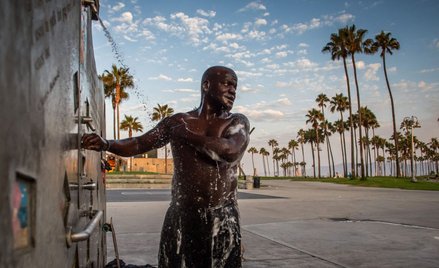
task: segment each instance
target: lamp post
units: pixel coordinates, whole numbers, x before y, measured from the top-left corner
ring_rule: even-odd
[[[405,128],[410,128],[411,134],[411,176],[412,174],[411,182],[417,182],[417,179],[415,178],[414,169],[414,143],[413,128],[420,128],[418,120],[416,116],[412,116],[410,117],[406,117],[405,116],[404,121],[406,124]]]

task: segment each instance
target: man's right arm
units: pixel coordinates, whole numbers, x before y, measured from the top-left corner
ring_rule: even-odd
[[[121,156],[127,157],[137,155],[148,151],[152,149],[159,148],[165,145],[169,142],[169,130],[172,119],[168,117],[159,122],[156,127],[155,127],[141,136],[118,140],[106,140],[96,134],[85,134],[82,138],[81,142],[82,148],[98,151],[108,151]]]

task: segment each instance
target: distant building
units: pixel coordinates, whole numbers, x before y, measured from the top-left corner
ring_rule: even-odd
[[[149,172],[165,174],[165,162],[166,162],[164,158],[157,158],[157,150],[153,150],[143,154],[137,155],[133,157],[120,157],[120,171],[128,171]],[[106,152],[106,159],[113,171],[115,170],[116,164],[116,155]],[[173,170],[174,166],[172,158],[167,158],[167,174],[173,174]]]

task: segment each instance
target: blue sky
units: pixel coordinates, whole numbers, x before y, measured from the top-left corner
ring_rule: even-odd
[[[330,34],[347,25],[355,24],[357,28],[368,29],[367,38],[373,38],[382,30],[389,32],[401,43],[401,49],[387,58],[387,68],[396,106],[397,126],[406,116],[417,115],[422,127],[414,133],[422,140],[426,141],[439,134],[439,31],[439,1],[432,0],[416,1],[326,1],[322,0],[306,1],[281,0],[271,1],[112,1],[101,1],[100,16],[115,40],[126,64],[135,77],[137,85],[130,95],[130,99],[121,105],[121,118],[124,114],[137,116],[147,129],[155,125],[149,119],[152,109],[157,103],[168,104],[178,112],[188,111],[199,105],[200,78],[206,68],[213,65],[223,65],[233,68],[238,74],[238,92],[233,111],[246,114],[255,130],[252,135],[250,146],[268,148],[267,140],[275,138],[282,147],[297,136],[299,128],[307,128],[305,115],[309,109],[316,108],[315,99],[319,93],[325,93],[329,98],[340,92],[347,96],[342,62],[331,61],[329,54],[324,54],[320,51],[329,40]],[[357,55],[357,63],[361,102],[375,113],[381,126],[375,133],[387,139],[391,133],[391,118],[390,101],[384,78],[381,58],[377,55]],[[93,27],[95,55],[98,72],[102,72],[116,62],[113,52],[99,24],[95,22]],[[112,139],[112,117],[111,104],[107,102],[107,135]],[[251,170],[251,163],[247,154],[244,163],[245,170]],[[329,121],[337,120],[339,115],[326,112]],[[355,90],[352,68],[350,64],[351,88]],[[339,138],[335,136],[330,140],[336,143]],[[336,152],[336,162],[342,161]],[[307,163],[311,162],[308,148]],[[324,156],[321,164],[326,165]],[[262,161],[257,156],[257,163]]]

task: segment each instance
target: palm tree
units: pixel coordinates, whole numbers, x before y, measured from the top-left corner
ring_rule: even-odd
[[[313,109],[307,112],[309,113],[305,115],[308,119],[307,118],[306,123],[311,123],[311,124],[315,131],[316,139],[317,160],[318,160],[318,178],[321,178],[320,156],[320,149],[319,145],[320,141],[319,136],[319,122],[324,120],[323,115],[320,111],[319,111],[313,108]]]
[[[365,175],[364,164],[363,149],[362,140],[363,142],[362,135],[362,119],[360,109],[361,109],[360,94],[358,83],[355,56],[356,53],[362,53],[365,47],[367,50],[373,42],[370,38],[363,41],[364,37],[368,30],[362,29],[357,30],[355,24],[350,27],[346,27],[347,34],[346,39],[348,51],[351,57],[354,73],[354,79],[356,87],[357,99],[358,110],[357,110],[359,117],[359,123],[358,127],[359,131],[360,151],[360,165],[361,179],[366,179]]]
[[[305,143],[305,136],[304,138],[305,131],[302,129],[301,128],[298,132],[298,141],[301,145],[302,158],[301,167],[302,165],[302,170],[301,175],[305,177],[306,177],[306,165],[304,153],[304,148],[303,144]]]
[[[338,131],[340,135],[341,145],[342,146],[341,150],[342,152],[343,168],[344,177],[348,176],[347,175],[347,152],[346,148],[345,131],[345,125],[344,121],[343,114],[350,106],[350,104],[347,97],[340,93],[331,98],[330,103],[330,110],[333,114],[337,110],[340,114],[340,119],[336,126],[337,130]]]
[[[330,153],[329,142],[329,138],[327,134],[328,133],[327,128],[327,123],[323,124],[324,137],[325,137],[328,161],[329,171],[329,176],[332,177],[331,164]],[[322,93],[318,95],[315,101],[317,102],[319,108],[320,106],[321,110],[321,114],[322,112],[324,119],[325,117],[324,108],[326,107],[326,103],[327,103],[330,101],[326,94]],[[334,173],[335,175],[335,170]]]
[[[331,42],[328,42],[322,50],[322,52],[331,52],[331,60],[338,60],[342,57],[344,67],[346,82],[349,104],[352,104],[351,98],[350,85],[346,59],[348,55],[348,50],[346,42],[347,36],[347,32],[346,28],[342,28],[338,30],[338,33],[332,33],[330,37]],[[354,146],[354,129],[352,120],[349,120],[350,129],[351,135],[350,134],[351,142],[351,174],[355,177],[355,169]],[[352,119],[352,105],[349,105],[349,118]]]
[[[316,141],[316,134],[314,130],[313,129],[309,129],[304,132],[304,140],[305,142],[310,144],[312,155],[313,165],[312,163],[313,171],[313,175],[314,179],[316,177],[315,164],[314,143],[315,145]]]
[[[251,153],[252,159],[253,172],[253,176],[256,176],[256,169],[254,163],[254,153],[258,153],[258,150],[254,147],[250,147],[252,148],[249,148],[247,152],[250,153]]]
[[[438,138],[431,138],[431,140],[428,144],[430,145],[430,148],[432,152],[432,155],[434,155],[433,159],[432,159],[435,163],[436,170],[436,174],[438,174],[439,165],[438,164],[439,157],[438,156],[439,143]]]
[[[137,132],[141,132],[143,131],[143,127],[141,123],[137,121],[138,119],[138,117],[134,117],[125,115],[124,114],[125,118],[121,123],[120,125],[120,129],[127,131],[130,139],[132,137],[132,133],[133,131]]]
[[[278,140],[272,139],[268,141],[268,145],[271,146],[272,150],[273,167],[274,176],[277,176],[278,174],[276,175],[275,163],[275,159],[274,148],[279,145],[277,141]]]
[[[294,168],[294,177],[296,173],[296,159],[295,150],[297,150],[299,145],[297,141],[293,139],[289,141],[288,146],[288,147],[291,151],[292,157],[292,161]]]
[[[268,156],[268,151],[266,151],[266,149],[262,147],[261,149],[260,147],[259,154],[261,154],[262,158],[264,171],[264,175],[267,176],[267,171],[266,167],[265,156]],[[268,158],[267,160],[267,166],[268,164]]]
[[[159,104],[156,105],[158,106],[153,108],[152,121],[159,121],[167,117],[172,115],[174,113],[174,109],[170,107],[166,104],[162,106]],[[165,152],[165,174],[167,174],[167,145],[164,146]]]
[[[387,88],[389,93],[391,103],[393,126],[393,132],[396,137],[396,122],[394,102],[388,78],[386,66],[386,53],[393,54],[392,50],[399,50],[400,46],[399,42],[395,38],[391,38],[391,33],[385,33],[382,30],[381,33],[375,36],[375,41],[371,46],[370,50],[365,52],[373,53],[378,52],[376,51],[381,50],[380,55],[383,61],[383,68],[386,81]],[[396,156],[395,154],[396,160],[396,165],[398,168],[399,164],[398,145],[395,139]],[[400,171],[397,167],[396,176],[399,177],[400,175]]]
[[[133,77],[129,72],[129,68],[122,67],[118,68],[114,63],[110,71],[106,70],[104,72],[100,77],[102,79],[104,86],[104,92],[106,97],[111,97],[113,106],[113,113],[116,114],[116,119],[113,120],[116,127],[114,133],[115,139],[119,139],[120,139],[120,130],[119,111],[119,107],[122,100],[128,98],[128,94],[124,90],[128,88],[134,88],[134,81]],[[117,131],[117,138],[116,137],[116,129]]]
[[[121,123],[120,125],[120,129],[129,131],[128,132],[129,138],[133,137],[132,136],[132,131],[141,132],[143,131],[143,127],[141,123],[137,121],[138,119],[138,117],[134,117],[125,115],[124,114],[125,118]],[[130,161],[130,171],[132,171],[132,161]]]

